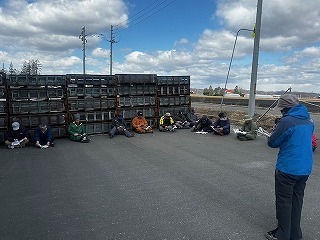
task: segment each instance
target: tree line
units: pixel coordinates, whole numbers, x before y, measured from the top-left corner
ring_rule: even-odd
[[[213,89],[211,85],[210,84],[209,88],[205,88],[203,91],[203,95],[212,96],[223,96],[225,93],[227,89],[221,88],[222,87],[217,87]],[[233,94],[239,94],[240,96],[244,96],[244,92],[243,94],[241,90],[237,85],[232,91]]]
[[[11,75],[39,75],[42,69],[42,65],[38,59],[34,60],[35,59],[30,59],[32,60],[24,61],[22,65],[21,70],[16,70],[18,69],[14,68],[13,63],[11,62],[8,70],[4,69],[4,63],[3,66],[1,70],[2,73],[5,73]]]

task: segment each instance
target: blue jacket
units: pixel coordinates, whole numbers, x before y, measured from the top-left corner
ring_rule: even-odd
[[[268,146],[274,148],[280,148],[277,159],[276,168],[277,169],[282,172],[293,175],[310,175],[313,163],[312,140],[312,136],[314,129],[314,124],[307,109],[304,105],[299,104],[291,108],[280,120],[277,125],[275,130],[268,139]]]
[[[34,139],[35,141],[39,141],[41,145],[46,144],[48,142],[52,142],[54,139],[52,132],[51,127],[47,126],[47,130],[44,132],[41,131],[40,127],[37,127],[34,131]]]

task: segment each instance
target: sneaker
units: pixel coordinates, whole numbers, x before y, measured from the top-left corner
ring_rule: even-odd
[[[55,145],[54,141],[53,143],[52,141],[50,144],[51,147],[54,147]]]
[[[90,139],[89,139],[85,137],[85,139],[84,137],[81,141],[81,143],[89,143]]]
[[[110,132],[109,134],[108,132],[109,138],[113,138],[113,136]]]
[[[265,236],[268,240],[277,240],[276,233],[278,229],[278,228],[275,229],[266,233]]]

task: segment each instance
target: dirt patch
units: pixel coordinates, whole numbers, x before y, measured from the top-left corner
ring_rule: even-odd
[[[233,127],[238,127],[242,126],[244,116],[248,114],[247,113],[240,111],[224,111],[224,112],[228,117],[230,120],[232,126],[233,124]],[[218,118],[218,115],[220,111],[219,108],[205,107],[195,107],[195,111],[198,117],[200,117],[205,114],[205,115],[209,115],[207,116],[214,121]],[[258,126],[268,131],[273,127],[276,116],[266,115],[265,114],[257,123]],[[255,114],[253,118],[254,121],[256,121],[262,116],[259,114]]]

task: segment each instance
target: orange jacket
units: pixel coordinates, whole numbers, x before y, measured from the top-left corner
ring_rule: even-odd
[[[144,117],[140,118],[137,116],[135,117],[134,117],[132,121],[132,125],[135,129],[139,127],[140,126],[146,126],[148,125],[147,121]]]

